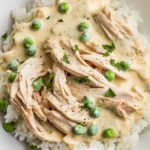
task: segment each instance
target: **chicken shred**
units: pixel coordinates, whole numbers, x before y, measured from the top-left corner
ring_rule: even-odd
[[[72,74],[79,77],[88,76],[88,77],[90,81],[93,85],[93,86],[97,87],[112,86],[114,86],[109,83],[101,73],[91,67],[86,65],[86,66],[84,65],[79,61],[78,60],[75,55],[74,55],[70,46],[63,43],[63,48],[61,42],[55,39],[51,40],[49,40],[46,46],[49,51],[56,62],[58,62],[63,68],[63,69]],[[68,58],[70,62],[69,64],[65,63],[62,59],[63,59],[64,54],[67,54]],[[86,63],[85,61],[84,63]]]

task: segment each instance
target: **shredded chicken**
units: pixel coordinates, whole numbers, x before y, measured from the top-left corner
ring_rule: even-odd
[[[76,97],[81,101],[83,100],[84,96],[92,96],[97,100],[97,104],[101,107],[103,107],[109,110],[111,110],[117,115],[121,117],[126,118],[131,114],[134,112],[141,113],[143,113],[143,107],[141,103],[137,98],[137,96],[129,93],[124,93],[120,91],[117,93],[122,93],[115,97],[111,98],[103,96],[106,92],[108,90],[107,88],[103,89],[99,88],[95,88],[87,87],[89,86],[82,84],[83,85],[79,85],[72,81],[70,81],[70,87],[73,94]]]
[[[54,74],[55,72],[55,76],[53,92],[55,96],[52,96],[52,94],[49,94],[47,97],[47,98],[53,107],[63,114],[69,119],[76,122],[81,123],[82,123],[86,124],[89,120],[89,116],[86,110],[81,110],[81,106],[82,106],[76,99],[72,94],[68,85],[67,86],[67,82],[64,70],[61,69],[58,64],[55,64],[53,68]],[[77,117],[80,116],[82,117]]]
[[[85,43],[87,47],[91,50],[93,51],[88,53],[90,53],[95,52],[100,54],[104,54],[105,52],[105,50],[101,48],[99,47],[101,46],[94,44],[96,43],[90,42],[86,42],[88,43]]]
[[[101,73],[92,68],[93,67],[82,65],[84,64],[80,62],[73,53],[71,47],[63,42],[63,47],[62,45],[62,41],[61,43],[57,40],[55,39],[51,39],[53,40],[49,40],[46,46],[49,50],[50,51],[52,56],[55,60],[57,62],[68,72],[76,76],[82,77],[83,76],[88,76],[89,80],[91,81],[93,85],[97,87],[112,86],[105,78]],[[67,54],[68,60],[69,58],[70,63],[67,63],[63,61],[63,58],[64,54]]]
[[[73,128],[76,124],[76,123],[69,120],[60,114],[59,112],[55,111],[50,111],[46,109],[44,110],[46,114],[49,121],[50,122],[59,130],[64,133],[67,134],[71,133],[71,132]]]
[[[107,58],[102,56],[95,53],[91,54],[86,54],[82,55],[82,58],[86,61],[90,62],[91,64],[96,66],[97,67],[101,70],[105,71],[107,70],[111,70],[119,77],[123,79],[127,79],[128,78],[128,74],[124,72],[118,71],[117,69],[110,65],[110,58]]]
[[[21,94],[23,102],[28,107],[32,106],[33,99],[32,96],[33,90],[32,86],[32,82],[39,77],[43,76],[47,73],[43,66],[44,64],[44,60],[36,58],[32,58],[28,60],[22,65],[21,65],[18,71],[19,72],[18,77],[20,82],[19,83],[20,94]]]
[[[44,65],[44,61],[41,59],[36,58],[32,58],[28,60],[23,64],[19,67],[16,81],[11,85],[10,95],[12,99],[16,99],[15,98],[17,95],[22,102],[27,108],[32,108],[33,110],[37,115],[40,119],[45,120],[46,120],[46,118],[41,109],[41,108],[38,103],[37,99],[34,99],[33,92],[32,82],[39,77],[45,75],[46,73],[43,66]]]
[[[123,18],[119,17],[112,12],[108,7],[104,7],[101,11],[97,11],[97,12],[93,14],[93,17],[95,21],[102,29],[108,37],[110,40],[114,41],[114,38],[118,38],[116,39],[121,40],[126,44],[129,45],[129,49],[133,49],[138,56],[139,54],[139,56],[143,54],[143,48],[141,46],[141,41],[138,40],[135,33],[133,32],[125,22]]]
[[[73,95],[77,98],[78,101],[82,101],[85,95],[86,96],[91,96],[95,98],[99,96],[99,95],[103,95],[107,92],[108,88],[107,87],[103,88],[97,88],[89,87],[88,85],[84,84],[78,84],[71,78],[69,78],[69,86]]]
[[[90,122],[90,118],[89,117],[88,112],[82,111],[82,110],[81,106],[77,106],[69,104],[64,104],[57,99],[53,94],[49,93],[48,92],[47,99],[50,103],[52,107],[53,107],[61,113],[67,118],[78,123],[85,124],[89,123]]]
[[[117,19],[117,17],[112,14],[112,12],[106,7],[104,7],[102,11],[98,11],[94,14],[93,15],[93,16],[95,20],[101,27],[110,39],[113,40],[113,36],[119,39],[123,39],[125,38],[129,39],[133,34],[132,32],[126,24],[122,21],[119,20],[121,19]]]
[[[39,138],[39,139],[44,140],[51,142],[60,142],[62,138],[63,134],[62,136],[61,133],[54,129],[55,128],[51,126],[51,130],[47,132],[47,129],[45,128],[44,127],[41,123],[43,121],[38,121],[40,120],[36,118],[32,110],[33,109],[30,109],[23,105],[20,99],[16,96],[15,99],[11,99],[11,103],[15,106],[23,117],[26,124],[29,130]],[[50,124],[49,125],[50,127]]]
[[[119,116],[125,118],[127,118],[131,113],[135,112],[143,114],[143,108],[141,104],[134,99],[135,98],[131,96],[133,95],[126,94],[122,94],[122,95],[117,96],[113,98],[103,97],[105,96],[100,96],[98,97],[98,101],[97,101],[100,106],[104,106],[103,107],[113,111],[115,113]]]
[[[67,84],[66,76],[64,70],[61,69],[58,64],[55,64],[53,67],[53,71],[55,74],[54,85],[53,92],[56,97],[61,100],[62,103],[66,104],[70,104],[79,105],[77,101],[76,102],[76,98],[72,96],[70,89]]]

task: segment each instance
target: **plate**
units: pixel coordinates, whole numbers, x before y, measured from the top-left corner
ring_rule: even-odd
[[[11,19],[10,14],[12,10],[18,8],[22,8],[32,0],[1,0],[0,9],[0,37],[6,32],[7,32],[9,28],[11,23]],[[127,0],[128,5],[130,5],[140,12],[140,14],[142,17],[144,21],[143,26],[143,30],[146,34],[150,36],[150,22],[149,18],[150,12],[150,1],[146,0],[132,0],[132,2],[129,0]],[[26,144],[24,144],[20,142],[11,135],[6,133],[3,129],[1,125],[0,128],[0,149],[7,150],[25,150],[27,149],[25,145]],[[149,150],[150,144],[149,140],[150,138],[150,130],[145,131],[147,132],[142,133],[140,137],[139,142],[135,150]],[[3,117],[1,116],[0,116],[1,119]],[[1,41],[0,44],[1,46]]]

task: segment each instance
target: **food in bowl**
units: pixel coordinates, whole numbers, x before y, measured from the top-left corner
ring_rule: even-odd
[[[149,66],[148,55],[149,51],[145,40],[139,32],[137,26],[130,24],[130,16],[124,16],[117,8],[112,6],[114,2],[99,0],[73,0],[53,3],[51,6],[40,6],[32,8],[23,19],[19,19],[14,15],[16,19],[12,32],[9,37],[10,41],[8,50],[1,54],[0,58],[1,64],[0,69],[2,78],[2,88],[0,104],[0,109],[8,107],[3,126],[6,132],[12,133],[21,140],[25,140],[31,144],[30,149],[34,149],[41,148],[42,150],[53,149],[109,149],[113,145],[114,149],[133,149],[130,144],[125,145],[125,140],[128,144],[127,138],[134,133],[138,134],[141,130],[133,132],[136,124],[145,124],[142,126],[147,126],[146,117],[147,110],[150,93],[148,88],[149,82]]]

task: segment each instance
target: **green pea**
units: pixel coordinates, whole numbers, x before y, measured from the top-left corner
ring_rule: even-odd
[[[38,150],[38,148],[36,146],[32,145],[30,145],[28,150]]]
[[[27,48],[33,45],[33,43],[34,43],[32,38],[30,37],[26,37],[23,42],[24,47]]]
[[[95,106],[95,99],[94,98],[89,96],[85,96],[83,100],[84,107],[90,109],[94,108]]]
[[[17,71],[19,64],[20,63],[16,60],[14,60],[8,64],[8,69],[12,70],[13,71]]]
[[[16,77],[16,72],[9,72],[8,76],[8,80],[10,83],[14,82],[14,81]]]
[[[43,79],[40,78],[40,79],[34,81],[33,84],[33,88],[35,92],[39,92],[43,87],[44,86]]]
[[[93,108],[95,109],[91,109],[90,114],[93,118],[98,118],[100,115],[100,108],[98,107]]]
[[[76,135],[82,135],[86,133],[86,128],[83,126],[79,124],[75,126],[73,130]]]
[[[62,2],[59,6],[58,8],[59,12],[63,13],[67,13],[69,11],[70,7],[68,3],[66,2]]]
[[[105,130],[104,129],[103,136],[106,138],[114,138],[115,136],[115,130],[113,128],[109,128]]]
[[[89,24],[86,22],[81,22],[78,27],[79,31],[84,31],[88,29],[89,28]]]
[[[9,122],[11,123],[4,123],[3,126],[4,130],[7,132],[11,133],[15,131],[15,126],[14,122]]]
[[[34,20],[32,23],[32,29],[37,30],[39,30],[40,29],[42,25],[40,21],[38,20]]]
[[[4,110],[6,107],[6,103],[4,99],[0,99],[0,110]]]
[[[109,81],[113,81],[115,78],[116,77],[114,72],[113,72],[109,70],[110,71],[106,71],[104,74],[105,78]]]
[[[26,50],[27,55],[30,56],[34,56],[35,55],[37,50],[35,46],[33,45],[34,46],[29,46]]]
[[[80,39],[82,42],[86,42],[90,40],[91,36],[92,35],[88,32],[83,32],[80,37]]]
[[[98,126],[94,124],[93,124],[89,127],[88,131],[88,135],[93,136],[97,134],[98,132]]]

